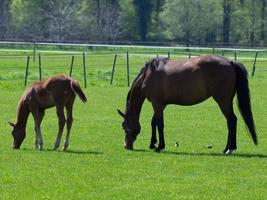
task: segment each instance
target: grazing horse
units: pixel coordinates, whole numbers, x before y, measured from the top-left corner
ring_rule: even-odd
[[[174,104],[186,106],[197,104],[202,102],[211,97],[216,101],[227,121],[228,131],[228,138],[226,146],[224,150],[224,154],[231,154],[237,148],[236,143],[236,131],[237,119],[233,109],[233,99],[236,93],[237,95],[239,109],[253,140],[254,144],[257,144],[257,137],[252,113],[251,109],[249,87],[248,83],[247,72],[244,66],[240,63],[234,61],[230,61],[220,56],[202,56],[193,58],[183,62],[173,61],[166,58],[155,58],[146,63],[134,81],[127,95],[126,109],[125,113],[118,111],[124,120],[122,124],[125,134],[125,149],[133,149],[133,144],[141,129],[139,121],[139,117],[144,100],[148,99],[152,104],[154,112],[151,123],[152,129],[152,134],[150,148],[159,151],[165,148],[163,111],[168,104]],[[159,139],[158,147],[154,146],[157,142],[156,132],[156,128],[158,129]]]
[[[24,92],[20,99],[18,104],[17,115],[17,122],[14,124],[10,122],[9,123],[13,128],[12,134],[14,139],[13,146],[14,149],[19,149],[26,135],[26,131],[25,130],[29,114],[32,113],[34,119],[36,136],[35,147],[42,150],[43,146],[43,141],[40,126],[45,113],[45,109],[50,108],[56,106],[56,110],[58,119],[58,133],[54,147],[54,151],[59,147],[65,123],[67,123],[67,130],[66,139],[64,145],[63,150],[67,149],[69,145],[69,140],[70,132],[73,120],[72,115],[72,110],[76,95],[77,94],[82,101],[86,103],[87,98],[81,89],[78,82],[70,77],[63,75],[57,75],[44,80],[35,82]],[[66,108],[67,114],[67,121],[64,114],[64,107]]]

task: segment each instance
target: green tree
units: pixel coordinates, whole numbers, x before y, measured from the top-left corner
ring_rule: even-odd
[[[198,44],[215,41],[217,36],[220,32],[219,25],[220,25],[221,13],[219,9],[219,3],[214,0],[201,1],[203,0],[169,0],[166,4],[161,16],[162,19],[170,39],[174,39],[187,44],[188,45],[196,43]]]
[[[7,38],[8,38],[9,24],[10,17],[9,8],[10,4],[10,0],[1,0],[0,3],[0,39],[3,40]]]
[[[146,41],[147,37],[148,29],[150,25],[151,18],[152,4],[150,0],[134,0],[134,3],[136,11],[136,15],[138,16],[138,20],[137,22],[140,36],[142,41]]]

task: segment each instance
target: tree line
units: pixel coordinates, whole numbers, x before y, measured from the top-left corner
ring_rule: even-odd
[[[69,42],[106,42],[110,43],[131,42],[141,42],[145,43],[152,42],[157,44],[167,42],[181,43],[187,45],[207,45],[211,44],[226,45],[234,44],[241,45],[266,45],[267,41],[267,0],[159,0],[44,0],[0,0],[0,40],[44,41]]]

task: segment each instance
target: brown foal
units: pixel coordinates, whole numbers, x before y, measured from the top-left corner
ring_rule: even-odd
[[[66,139],[64,145],[63,150],[67,149],[69,145],[69,140],[70,132],[73,120],[72,113],[73,105],[77,94],[82,101],[86,103],[87,99],[79,85],[79,83],[70,77],[63,75],[57,75],[44,80],[35,82],[24,92],[20,99],[18,104],[17,115],[17,122],[14,124],[10,122],[9,123],[13,128],[12,134],[14,139],[13,146],[14,149],[19,149],[26,135],[26,131],[25,130],[29,114],[32,113],[34,119],[36,136],[35,147],[41,150],[43,149],[43,140],[40,126],[43,118],[45,114],[45,109],[50,108],[56,105],[56,109],[58,118],[58,132],[54,148],[55,151],[60,145],[61,139],[65,123],[67,123],[67,130]],[[67,119],[65,118],[64,111],[65,106],[67,113]]]
[[[150,148],[159,151],[165,148],[163,112],[165,108],[168,104],[174,104],[187,106],[200,103],[211,97],[216,101],[227,121],[228,129],[228,138],[226,146],[223,152],[226,154],[230,154],[237,148],[236,143],[236,129],[237,119],[233,109],[233,98],[237,93],[238,106],[242,116],[255,144],[257,144],[257,137],[251,108],[249,88],[246,69],[242,64],[234,61],[230,61],[220,56],[214,56],[201,56],[182,62],[173,61],[165,58],[157,58],[153,59],[146,64],[134,81],[128,93],[125,113],[118,111],[124,120],[122,125],[125,132],[125,149],[133,149],[133,144],[141,129],[139,121],[139,117],[144,100],[147,99],[151,102],[154,110],[154,115],[151,121],[152,133]],[[157,142],[156,131],[158,127],[159,139],[158,147],[154,146]]]

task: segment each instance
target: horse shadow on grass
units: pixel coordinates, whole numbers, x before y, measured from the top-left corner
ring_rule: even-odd
[[[266,158],[267,160],[267,155],[263,154],[258,154],[238,153],[234,153],[231,155],[225,155],[222,153],[205,153],[199,152],[201,153],[191,152],[181,152],[171,151],[167,151],[163,150],[165,151],[160,152],[160,154],[176,155],[187,156],[205,156],[222,157],[229,157],[246,158]],[[139,149],[135,149],[134,152],[154,152],[151,150]]]

